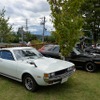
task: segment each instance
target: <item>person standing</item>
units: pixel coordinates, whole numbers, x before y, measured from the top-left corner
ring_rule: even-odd
[[[27,46],[31,46],[31,42],[29,41],[28,40]]]

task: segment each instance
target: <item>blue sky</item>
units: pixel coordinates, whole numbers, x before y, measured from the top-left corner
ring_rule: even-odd
[[[0,0],[1,1],[0,4],[0,9],[1,11],[4,7],[6,11],[5,15],[6,13],[6,17],[10,17],[9,22],[9,24],[13,25],[13,30],[16,31],[17,31],[19,27],[23,26],[25,29],[26,18],[27,20],[28,30],[33,33],[35,34],[39,33],[37,34],[42,34],[42,25],[40,25],[41,22],[43,17],[45,16],[46,18],[46,24],[47,32],[45,32],[45,34],[49,34],[47,33],[53,29],[53,26],[50,20],[51,19],[50,16],[50,8],[48,3],[47,0],[2,0],[4,1]]]

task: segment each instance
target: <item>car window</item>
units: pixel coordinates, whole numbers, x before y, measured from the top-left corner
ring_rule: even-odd
[[[6,50],[2,50],[1,52],[0,50],[0,58],[10,60],[14,60],[13,56],[11,52]]]
[[[47,45],[49,46],[45,47],[45,51],[51,51],[53,47],[53,45]]]
[[[73,48],[73,52],[77,55],[82,54],[75,48]]]
[[[53,51],[58,53],[59,51],[59,47],[55,47],[53,50]]]
[[[52,51],[52,48],[49,48],[45,51]]]
[[[22,51],[23,50],[14,50],[14,53],[17,60],[23,58],[21,57],[25,57],[25,56]]]
[[[24,49],[22,50],[14,50],[14,53],[17,60],[26,59],[28,58],[29,60],[29,58],[34,59],[42,57],[42,54],[36,50],[34,49]]]

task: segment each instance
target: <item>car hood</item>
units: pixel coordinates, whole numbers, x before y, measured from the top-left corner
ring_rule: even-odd
[[[86,53],[82,55],[92,58],[99,58],[100,60],[100,54],[92,53]]]
[[[47,72],[52,72],[60,70],[65,69],[69,67],[74,66],[74,64],[70,62],[56,59],[52,58],[43,57],[39,59],[34,61],[35,63],[38,67],[39,68]]]
[[[33,62],[37,67],[38,68],[41,70],[42,70],[49,73],[52,72],[54,72],[60,70],[66,69],[66,68],[74,66],[74,64],[70,62],[56,59],[52,58],[42,57],[38,59],[33,60],[35,59],[29,59],[23,62],[31,62],[32,63]]]

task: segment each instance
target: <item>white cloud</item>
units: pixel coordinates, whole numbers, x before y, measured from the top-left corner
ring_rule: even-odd
[[[27,18],[28,22],[28,27],[29,31],[35,32],[40,29],[41,29],[42,26],[40,24],[41,20],[40,18],[45,16],[46,18],[46,27],[48,30],[52,29],[52,23],[50,21],[50,8],[48,3],[47,0],[21,0],[23,1],[19,0],[4,0],[2,1],[0,0],[1,1],[0,3],[0,7],[1,9],[0,10],[4,8],[5,6],[6,12],[6,17],[10,17],[9,22],[12,26],[13,25],[14,30],[17,31],[15,30],[19,29],[17,28],[22,26],[25,27],[25,21]]]

